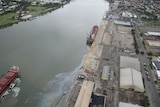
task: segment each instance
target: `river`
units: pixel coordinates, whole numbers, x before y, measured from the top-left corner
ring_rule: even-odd
[[[2,102],[0,103],[0,107],[50,107],[64,91],[68,89],[73,82],[74,84],[74,77],[76,76],[88,51],[86,44],[86,38],[91,29],[95,24],[99,25],[101,21],[105,11],[108,10],[108,2],[101,0],[74,0],[69,3],[62,8],[47,14],[43,16],[40,16],[35,19],[31,21],[21,22],[10,27],[0,30],[0,74],[4,73],[8,70],[10,66],[15,65],[20,66],[20,72],[21,78],[20,91],[18,97],[15,98],[11,96],[7,98]]]

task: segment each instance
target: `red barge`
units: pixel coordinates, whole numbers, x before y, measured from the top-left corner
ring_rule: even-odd
[[[93,26],[93,27],[90,32],[90,33],[87,38],[87,44],[92,44],[97,34],[98,30],[98,26],[97,25]]]
[[[15,87],[15,83],[14,85],[13,83],[16,78],[18,78],[19,67],[15,66],[12,66],[5,75],[0,78],[0,98],[2,98],[9,94],[10,90]]]

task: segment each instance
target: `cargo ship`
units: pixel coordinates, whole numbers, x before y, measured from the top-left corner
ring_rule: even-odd
[[[19,74],[19,67],[15,66],[12,66],[8,71],[7,73],[3,75],[0,79],[0,100],[1,100],[7,95],[12,92],[13,89],[15,92],[15,88],[17,92],[18,91],[21,89],[17,88],[16,87],[17,83],[19,83],[20,79],[18,72]]]
[[[87,44],[92,44],[97,34],[98,30],[98,26],[97,25],[93,26],[93,27],[90,32],[90,33],[87,38]]]

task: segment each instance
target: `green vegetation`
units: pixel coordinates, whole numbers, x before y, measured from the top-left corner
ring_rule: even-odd
[[[144,41],[143,39],[143,43],[145,50],[146,48],[146,46]]]
[[[152,57],[148,57],[149,61],[150,68],[153,69],[152,61]]]
[[[0,28],[6,27],[15,24],[13,23],[17,23],[21,21],[20,17],[21,17],[22,14],[26,15],[30,14],[34,17],[46,14],[47,13],[55,10],[61,7],[63,5],[59,3],[50,3],[43,5],[38,5],[40,4],[32,6],[31,6],[30,2],[28,2],[22,1],[21,3],[20,1],[20,6],[14,10],[11,11],[13,12],[9,12],[1,15],[0,18]]]
[[[155,81],[154,81],[156,85],[157,83],[156,79]]]
[[[142,56],[144,53],[143,51],[140,52]]]
[[[41,11],[46,9],[46,8],[42,6],[37,5],[35,6],[29,6],[28,5],[27,10],[32,11]]]
[[[146,25],[155,26],[160,26],[160,19],[156,20],[153,20],[149,19],[147,20],[142,20],[144,21]]]
[[[152,56],[154,54],[152,52],[148,52],[147,54],[148,56]]]
[[[148,96],[144,96],[144,107],[149,107],[150,104],[149,103]]]
[[[8,14],[1,15],[0,18],[0,26],[3,26],[7,24],[10,24],[14,23],[19,22],[19,20],[15,20],[14,17],[15,17],[19,14],[15,13],[6,13]]]
[[[132,28],[131,32],[133,36],[134,41],[134,45],[136,54],[139,54],[139,51],[137,43],[135,36],[135,30],[133,29]]]
[[[147,16],[145,17],[143,17],[141,18],[143,22],[147,25],[154,26],[160,26],[160,19],[157,19],[159,18],[152,13],[146,12],[143,13]]]

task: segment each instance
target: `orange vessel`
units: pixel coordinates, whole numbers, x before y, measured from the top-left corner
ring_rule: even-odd
[[[87,38],[87,44],[92,44],[97,34],[98,30],[98,26],[97,25],[93,26],[93,27],[90,32],[90,33]]]
[[[5,75],[0,78],[0,98],[6,97],[4,96],[8,94],[6,93],[9,93],[9,89],[15,88],[13,87],[16,85],[11,85],[12,82],[17,78],[18,78],[19,67],[15,66],[12,66]]]

